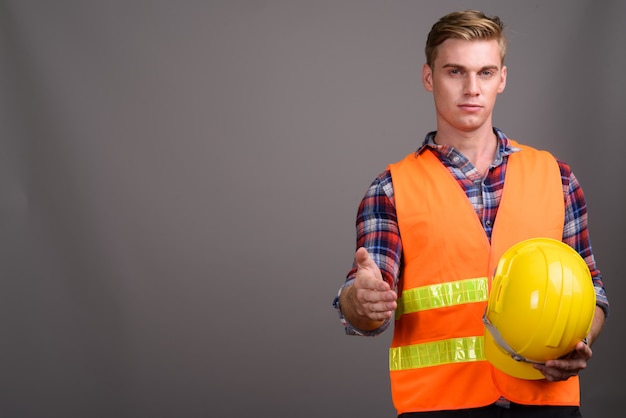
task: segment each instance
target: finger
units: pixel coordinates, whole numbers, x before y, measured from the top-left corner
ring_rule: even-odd
[[[586,368],[587,363],[585,359],[579,358],[574,358],[570,359],[551,360],[545,363],[547,367],[556,369],[562,372],[569,373],[577,373],[582,370]]]
[[[373,290],[361,289],[358,295],[363,302],[372,305],[376,305],[379,311],[383,311],[395,309],[397,304],[396,305],[397,296],[395,292],[391,290],[381,291],[377,290]]]
[[[380,312],[374,311],[376,312],[373,312],[369,315],[370,319],[378,321],[387,319],[392,317],[393,313],[392,311],[384,311]]]
[[[534,367],[543,373],[546,378],[551,381],[555,381],[566,380],[573,376],[577,375],[586,368],[587,363],[585,359],[576,357],[574,358],[566,358],[554,360],[549,360],[543,365],[535,365]],[[576,353],[574,350],[572,353]]]
[[[385,319],[391,317],[396,306],[395,302],[388,303],[386,302],[378,302],[376,303],[369,303],[365,306],[367,311],[372,319]]]
[[[549,366],[535,364],[533,367],[541,372],[548,381],[555,382],[569,379],[571,377],[577,374],[576,372],[573,372],[554,367],[547,367]]]
[[[576,344],[575,350],[578,354],[578,356],[588,360],[592,357],[592,353],[593,353],[591,348],[587,343],[586,341],[581,341]]]

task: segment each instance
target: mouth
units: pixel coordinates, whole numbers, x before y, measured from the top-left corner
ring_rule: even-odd
[[[483,108],[481,107],[483,106],[476,104],[472,104],[466,103],[468,104],[460,104],[458,107],[466,111],[473,112],[475,112]]]

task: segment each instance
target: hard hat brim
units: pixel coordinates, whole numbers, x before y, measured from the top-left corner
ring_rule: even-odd
[[[485,330],[484,343],[485,356],[490,363],[496,368],[504,373],[517,378],[528,380],[535,380],[544,379],[545,377],[541,372],[535,369],[531,363],[521,361],[517,361],[511,357],[508,353],[499,346],[488,330]]]

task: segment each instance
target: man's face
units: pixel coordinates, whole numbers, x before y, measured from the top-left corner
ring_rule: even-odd
[[[438,129],[450,128],[465,132],[473,132],[488,124],[491,130],[493,108],[495,104],[497,95],[504,90],[506,82],[506,68],[501,62],[499,46],[497,40],[488,40],[470,41],[454,39],[448,39],[439,46],[437,55],[432,68],[426,64],[423,66],[422,80],[426,90],[433,93],[437,116]]]

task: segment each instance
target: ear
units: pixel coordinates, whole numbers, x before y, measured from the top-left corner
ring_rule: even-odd
[[[501,70],[501,77],[500,84],[498,88],[498,93],[502,93],[504,90],[506,85],[507,73],[507,67],[505,66],[503,66]]]
[[[433,75],[431,67],[428,64],[424,64],[422,70],[422,82],[424,87],[427,91],[432,92],[433,90]]]

